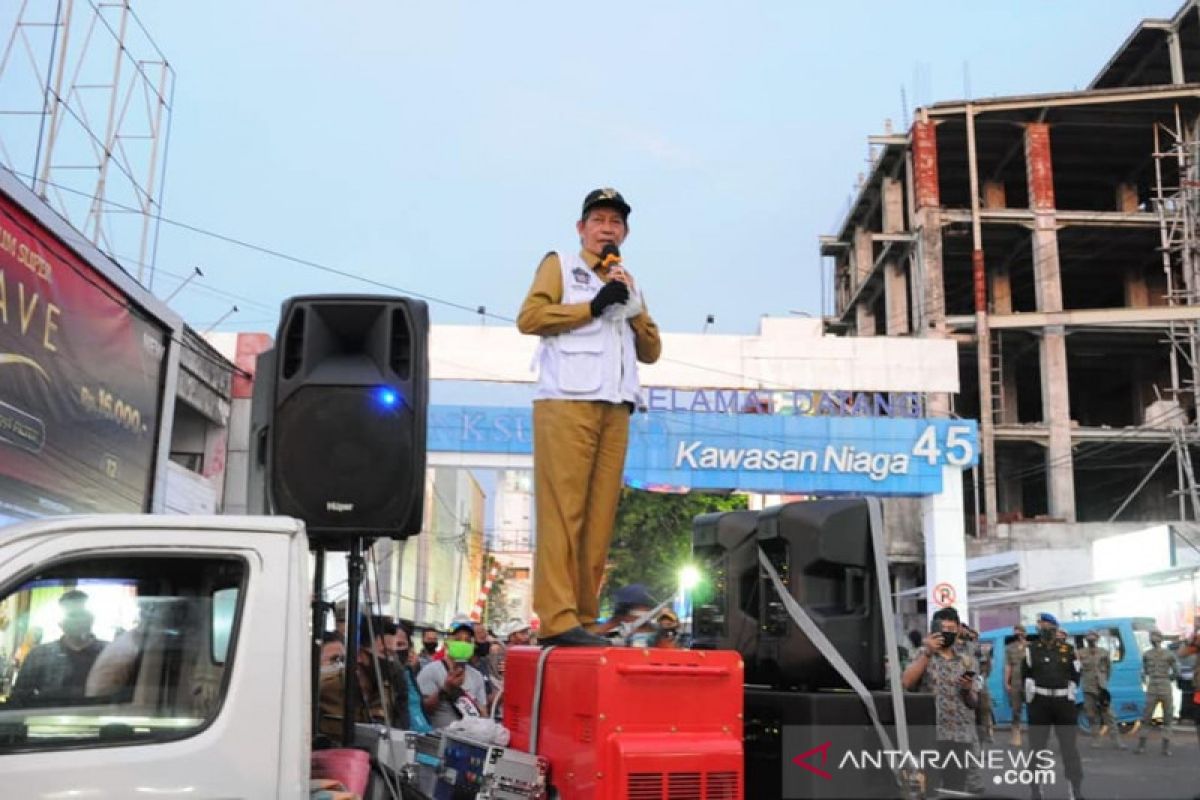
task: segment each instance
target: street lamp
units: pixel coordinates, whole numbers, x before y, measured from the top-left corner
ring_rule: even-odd
[[[695,588],[701,582],[701,574],[699,570],[695,565],[687,564],[680,568],[678,575],[680,589],[686,594]]]
[[[703,576],[699,568],[692,564],[685,564],[678,570],[678,582],[682,603],[680,619],[684,626],[685,635],[691,628],[691,620],[693,615],[692,600],[692,592],[701,584]]]

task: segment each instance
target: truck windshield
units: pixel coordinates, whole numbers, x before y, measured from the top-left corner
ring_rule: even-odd
[[[140,555],[61,562],[0,591],[0,752],[125,744],[183,738],[203,728],[216,716],[224,693],[225,677],[234,655],[246,564],[231,558]]]

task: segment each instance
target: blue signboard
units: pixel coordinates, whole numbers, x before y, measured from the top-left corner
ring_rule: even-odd
[[[789,494],[864,494],[910,496],[935,494],[941,491],[943,466],[972,467],[978,461],[977,424],[970,420],[746,414],[696,414],[679,411],[655,411],[633,415],[625,474],[628,485],[663,491],[714,489]],[[429,409],[428,446],[430,451],[527,455],[532,453],[531,408],[472,406],[434,406]]]

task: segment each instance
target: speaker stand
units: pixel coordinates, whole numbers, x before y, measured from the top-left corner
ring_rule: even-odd
[[[312,618],[312,645],[311,664],[312,684],[311,688],[312,702],[312,730],[315,736],[320,731],[320,701],[319,697],[321,673],[320,662],[327,607],[323,597],[324,585],[325,550],[322,546],[314,549],[314,577],[311,608]]]
[[[357,666],[357,658],[359,647],[360,608],[359,603],[359,594],[365,570],[363,551],[365,537],[356,535],[350,538],[350,549],[347,556],[348,594],[346,625],[346,639],[345,646],[346,656],[344,676],[344,701],[342,735],[343,746],[347,746],[354,741],[358,699],[362,688],[358,685]]]

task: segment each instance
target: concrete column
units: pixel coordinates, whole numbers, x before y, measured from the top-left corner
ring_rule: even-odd
[[[1137,265],[1129,265],[1125,268],[1123,278],[1124,287],[1125,307],[1145,308],[1151,305],[1149,288],[1143,268]]]
[[[904,185],[899,179],[884,177],[882,185],[882,203],[883,233],[897,233],[905,230],[904,209]]]
[[[1000,209],[1006,207],[1006,191],[1004,183],[1000,181],[984,180],[982,187],[982,206],[986,209]]]
[[[1011,273],[1008,263],[993,266],[988,274],[992,304],[991,312],[995,314],[1013,314],[1011,283]]]
[[[884,262],[884,286],[886,317],[886,335],[891,336],[909,334],[907,279],[903,261],[893,258]]]
[[[1061,326],[1046,328],[1039,346],[1044,416],[1049,429],[1049,444],[1046,455],[1049,511],[1051,516],[1070,522],[1075,522],[1075,504],[1069,398],[1066,380],[1067,370],[1066,338]]]
[[[962,468],[945,466],[942,470],[942,490],[940,494],[923,497],[921,503],[922,525],[925,541],[926,595],[929,617],[949,599],[963,620],[968,620],[968,608]],[[952,594],[952,599],[942,593]]]
[[[857,227],[853,237],[853,255],[856,267],[856,273],[855,286],[861,285],[869,276],[874,265],[874,254],[871,233],[867,228]]]
[[[1020,479],[1011,477],[1009,470],[1019,468],[1014,464],[1010,465],[1002,464],[999,472],[998,487],[1000,515],[1021,514],[1023,507],[1023,487]],[[1003,468],[1009,465],[1009,469]]]
[[[1169,58],[1171,70],[1171,82],[1176,85],[1185,83],[1185,74],[1184,70],[1181,44],[1178,31],[1173,29],[1169,32],[1167,37]]]
[[[1039,347],[1043,418],[1049,433],[1049,444],[1046,454],[1049,515],[1071,522],[1076,520],[1070,411],[1065,333],[1062,326],[1047,326],[1042,332]],[[1031,123],[1026,126],[1025,146],[1029,195],[1035,219],[1032,235],[1035,290],[1038,311],[1061,311],[1063,306],[1055,210],[1049,124]]]
[[[834,272],[835,278],[835,298],[837,312],[839,316],[847,307],[852,296],[853,288],[853,278],[854,266],[852,256],[847,256],[838,262]]]
[[[251,513],[261,513],[261,509],[250,509],[248,503],[248,495],[250,468],[250,425],[251,399],[235,397],[231,402],[229,433],[227,444],[224,490],[222,513],[237,515]]]
[[[912,131],[912,154],[916,209],[940,206],[939,174],[937,156],[936,127],[934,123],[926,121],[919,121],[914,123]]]
[[[1007,353],[1003,353],[1001,367],[1002,396],[1000,406],[1000,420],[1002,424],[1017,424],[1019,419],[1018,386],[1016,360]]]
[[[1137,212],[1139,203],[1137,185],[1128,183],[1121,183],[1117,185],[1115,192],[1115,206],[1117,211],[1128,213]]]
[[[918,234],[920,267],[923,284],[920,288],[920,301],[923,312],[924,330],[945,333],[946,329],[945,319],[946,315],[944,277],[942,247],[942,226],[940,209],[928,208],[918,212]]]
[[[945,334],[945,298],[942,247],[942,227],[938,173],[936,131],[934,123],[918,121],[912,127],[912,178],[915,213],[915,224],[918,234],[919,272],[922,283],[919,299],[921,309],[922,333],[932,331]]]
[[[872,336],[876,335],[876,320],[871,302],[861,298],[855,309],[856,313],[856,332],[858,336]]]

